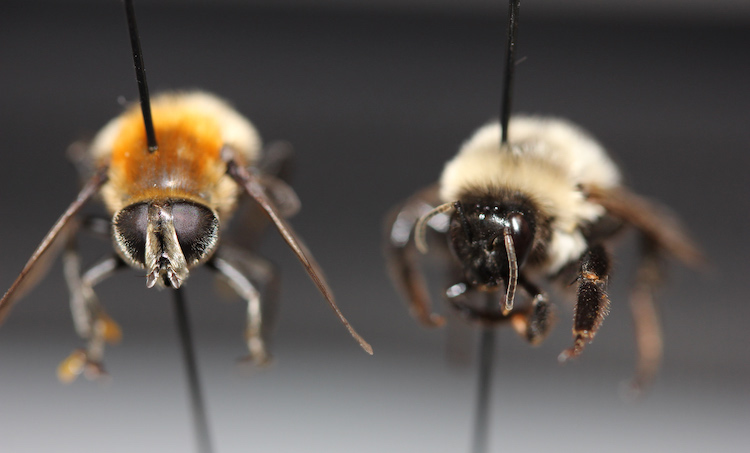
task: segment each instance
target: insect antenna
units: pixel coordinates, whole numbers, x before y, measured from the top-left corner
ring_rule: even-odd
[[[454,203],[450,202],[441,205],[435,208],[420,218],[416,224],[414,230],[415,231],[414,236],[416,246],[421,253],[426,254],[428,250],[428,246],[426,240],[426,229],[427,225],[432,218],[438,215],[450,212],[456,209]]]
[[[509,312],[513,309],[514,299],[518,278],[518,262],[512,237],[509,227],[506,226],[504,230],[504,241],[509,264],[509,276],[507,286],[505,306],[503,310],[505,312]]]
[[[173,295],[174,307],[187,378],[195,433],[198,451],[202,453],[209,453],[213,452],[204,400],[200,383],[187,310],[187,305],[183,293],[179,288],[175,288]],[[144,61],[136,20],[133,0],[124,0],[125,9],[139,93],[141,107],[147,140],[148,149],[150,153],[156,152],[158,149],[153,122]]]
[[[515,66],[516,61],[515,54],[516,39],[517,35],[520,0],[511,0],[509,3],[509,10],[505,66],[503,82],[503,86],[500,117],[500,122],[502,134],[501,139],[501,146],[507,144],[508,140],[508,127],[512,105],[512,90]]]
[[[133,57],[139,93],[141,109],[146,133],[148,148],[149,152],[154,153],[158,148],[153,123],[146,74],[145,65],[136,22],[133,0],[124,0]]]

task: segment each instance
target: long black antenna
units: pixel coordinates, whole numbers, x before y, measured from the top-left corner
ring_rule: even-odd
[[[186,303],[181,289],[175,289],[173,295],[174,307],[187,378],[196,439],[199,453],[213,453],[204,400],[201,389],[195,356]]]
[[[512,104],[512,93],[513,79],[516,60],[515,55],[515,49],[518,25],[518,20],[520,4],[520,0],[509,0],[509,7],[508,27],[505,68],[503,83],[503,89],[501,105],[501,114],[500,118],[502,132],[501,145],[508,143],[508,125],[510,117]]]
[[[135,15],[135,12],[132,0],[124,0],[125,7],[136,75],[140,97],[140,101],[147,139],[149,152],[155,152],[158,148],[153,124],[145,67]]]

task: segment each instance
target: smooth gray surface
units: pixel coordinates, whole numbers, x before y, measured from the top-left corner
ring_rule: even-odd
[[[323,265],[347,317],[375,347],[375,357],[364,355],[340,326],[282,242],[270,231],[263,252],[283,269],[284,293],[274,348],[277,362],[271,369],[244,379],[233,363],[242,354],[242,304],[222,301],[205,271],[192,276],[187,288],[217,451],[467,452],[474,383],[473,368],[452,369],[444,360],[445,331],[426,331],[416,325],[386,279],[379,243],[382,218],[391,205],[437,178],[443,163],[478,126],[497,114],[504,19],[467,15],[400,15],[191,7],[143,7],[138,10],[151,88],[199,87],[222,94],[252,119],[266,139],[289,139],[298,151],[296,187],[304,207],[293,223]],[[565,304],[556,330],[541,348],[530,348],[508,330],[499,332],[492,451],[601,449],[607,451],[745,451],[750,417],[747,281],[750,169],[748,119],[748,27],[661,23],[523,20],[518,53],[528,58],[518,66],[516,111],[562,115],[588,128],[610,148],[636,190],[665,202],[684,218],[711,261],[705,274],[677,268],[661,298],[666,340],[665,369],[649,397],[635,405],[620,401],[617,390],[632,369],[633,347],[626,298],[633,267],[626,237],[612,281],[613,310],[596,340],[579,361],[560,367],[555,356],[569,344],[570,312]],[[79,344],[72,329],[61,271],[57,265],[43,284],[21,302],[0,331],[0,451],[7,452],[57,451],[191,451],[190,416],[167,292],[147,291],[141,275],[127,272],[101,285],[100,297],[124,329],[124,344],[108,350],[107,364],[114,377],[107,387],[83,381],[64,387],[53,377],[56,364]],[[0,6],[0,144],[0,204],[4,214],[0,223],[0,287],[7,288],[40,239],[77,193],[76,174],[63,155],[68,143],[90,135],[120,111],[117,96],[137,96],[121,6],[107,4],[67,10]],[[108,247],[85,237],[91,260]]]

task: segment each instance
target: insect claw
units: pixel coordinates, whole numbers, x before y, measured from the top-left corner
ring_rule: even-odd
[[[88,361],[84,369],[84,376],[89,380],[94,381],[105,382],[109,381],[110,377],[109,373],[103,367],[102,363],[93,361]]]
[[[105,341],[110,344],[118,344],[122,339],[122,331],[119,325],[111,318],[107,314],[103,314],[98,317],[95,323],[94,329],[98,332]]]
[[[582,352],[586,344],[592,340],[592,336],[588,331],[584,331],[577,334],[575,338],[573,347],[565,350],[558,356],[558,361],[563,363],[572,358],[579,356]]]
[[[570,358],[575,356],[574,348],[570,348],[561,352],[558,356],[558,362],[563,363],[567,362]]]
[[[77,349],[60,363],[57,369],[57,376],[59,381],[65,384],[71,384],[79,375],[83,374],[88,380],[106,380],[109,376],[100,361],[91,360],[87,352],[83,349]]]
[[[251,376],[273,365],[273,358],[269,355],[261,362],[251,354],[245,356],[237,359],[237,364],[238,370],[242,376],[246,377]]]
[[[266,348],[265,343],[258,337],[247,338],[247,346],[250,354],[243,359],[243,360],[251,362],[260,367],[264,367],[268,365],[272,362],[272,359]]]
[[[444,316],[435,313],[431,313],[423,319],[423,324],[429,327],[440,327],[444,325],[446,321]]]
[[[622,382],[619,387],[618,392],[620,396],[624,401],[631,402],[635,401],[642,397],[645,391],[648,387],[648,383],[642,382],[635,378],[631,379],[632,380]]]
[[[273,363],[273,357],[269,354],[265,354],[261,356],[255,354],[255,353],[251,353],[239,359],[238,358],[238,363],[244,367],[251,368],[265,368],[269,366]]]
[[[81,349],[77,349],[66,358],[58,365],[57,372],[58,380],[63,383],[68,384],[72,383],[83,371],[87,361],[86,352]]]

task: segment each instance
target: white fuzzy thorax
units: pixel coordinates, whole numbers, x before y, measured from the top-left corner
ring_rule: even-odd
[[[478,130],[461,148],[457,156],[446,164],[440,180],[440,196],[443,202],[457,201],[468,193],[475,193],[479,190],[491,193],[495,190],[514,190],[526,195],[547,215],[553,218],[551,240],[547,247],[549,259],[546,270],[552,274],[570,261],[578,259],[586,249],[586,243],[579,229],[580,223],[594,221],[605,213],[602,207],[586,200],[581,188],[588,185],[607,189],[620,184],[620,173],[601,145],[587,133],[567,121],[555,118],[518,116],[511,118],[509,128],[510,148],[500,150],[500,126],[498,122],[489,123]]]

